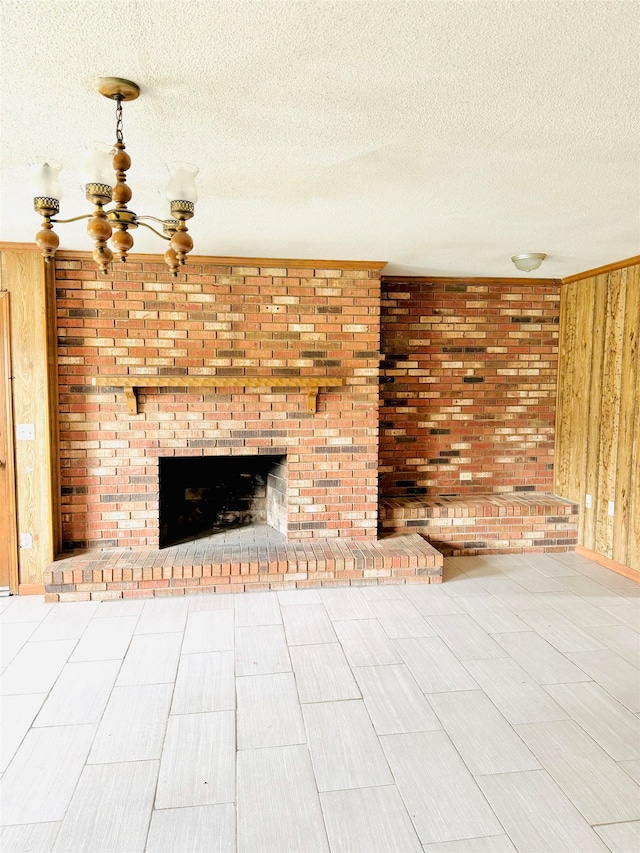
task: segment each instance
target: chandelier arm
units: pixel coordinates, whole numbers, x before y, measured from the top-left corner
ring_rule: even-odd
[[[156,222],[162,225],[164,224],[164,220],[158,218],[153,216],[147,215],[140,216],[140,215],[136,217],[138,221],[143,220],[151,220]]]
[[[58,218],[49,220],[53,223],[60,224],[65,224],[85,219],[91,219],[94,214],[86,214],[68,219],[60,219]]]
[[[144,222],[140,221],[141,217],[137,217],[137,221],[139,226],[145,227],[150,230],[158,236],[167,241],[170,241],[171,238],[161,233],[151,226]],[[144,217],[149,218],[155,219],[154,217]],[[160,219],[155,221],[161,221]]]

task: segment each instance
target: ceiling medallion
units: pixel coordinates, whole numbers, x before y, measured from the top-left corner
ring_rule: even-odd
[[[114,256],[124,263],[135,241],[129,231],[140,226],[147,228],[171,244],[163,256],[174,278],[194,245],[185,222],[194,215],[194,205],[197,200],[195,178],[199,169],[190,163],[169,163],[170,179],[164,195],[170,204],[171,218],[164,220],[151,216],[140,216],[127,206],[132,197],[132,190],[126,182],[126,171],[130,168],[131,159],[125,150],[122,125],[122,102],[136,100],[140,93],[139,85],[117,77],[100,78],[98,90],[102,95],[116,101],[116,143],[112,146],[95,142],[89,151],[84,164],[86,181],[85,194],[88,201],[95,206],[93,212],[65,220],[54,218],[59,212],[62,195],[59,177],[62,165],[44,157],[33,162],[32,180],[35,192],[34,208],[43,218],[42,228],[36,236],[36,241],[46,262],[51,261],[59,245],[59,238],[53,229],[54,225],[88,218],[87,233],[94,242],[93,257],[100,270],[105,274]],[[163,234],[143,220],[150,220],[162,224]],[[104,209],[111,202],[115,203],[113,207]],[[110,239],[112,249],[106,244]]]

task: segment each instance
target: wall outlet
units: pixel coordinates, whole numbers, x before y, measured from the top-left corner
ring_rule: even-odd
[[[19,536],[19,545],[20,549],[33,549],[33,539],[32,534],[28,533],[21,533]]]
[[[460,472],[460,480],[463,481],[468,481],[472,480],[472,472]]]
[[[608,501],[608,516],[614,516],[615,505],[615,501]]]
[[[16,440],[35,440],[35,428],[34,424],[16,424]]]
[[[586,494],[585,499],[585,507],[588,508],[592,508],[592,497],[590,494]]]

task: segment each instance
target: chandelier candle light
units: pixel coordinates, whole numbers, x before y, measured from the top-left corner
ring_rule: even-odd
[[[100,78],[98,90],[102,95],[116,101],[116,142],[113,147],[99,143],[94,144],[85,161],[86,184],[85,189],[86,198],[94,207],[93,213],[64,220],[54,218],[59,212],[62,193],[59,180],[60,164],[48,159],[41,159],[33,163],[34,210],[43,217],[42,228],[36,236],[36,241],[46,262],[50,262],[59,245],[59,239],[53,228],[54,224],[88,219],[87,233],[94,242],[93,259],[105,275],[114,256],[124,263],[135,241],[129,231],[140,226],[146,227],[171,244],[163,256],[174,278],[194,245],[185,222],[194,215],[194,205],[197,200],[195,178],[199,170],[196,166],[186,163],[169,164],[170,180],[164,195],[170,203],[171,219],[162,220],[149,216],[139,216],[126,206],[132,197],[132,190],[126,182],[126,173],[131,164],[131,159],[125,149],[122,128],[122,102],[136,99],[140,93],[138,84],[119,78]],[[163,234],[142,220],[151,220],[163,226]],[[104,209],[109,202],[114,202],[114,208]],[[106,243],[111,240],[111,249]]]

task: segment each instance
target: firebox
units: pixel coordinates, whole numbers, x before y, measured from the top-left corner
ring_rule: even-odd
[[[240,527],[265,523],[287,535],[287,456],[253,455],[242,456],[169,457],[159,458],[160,512],[160,548],[167,547]]]

